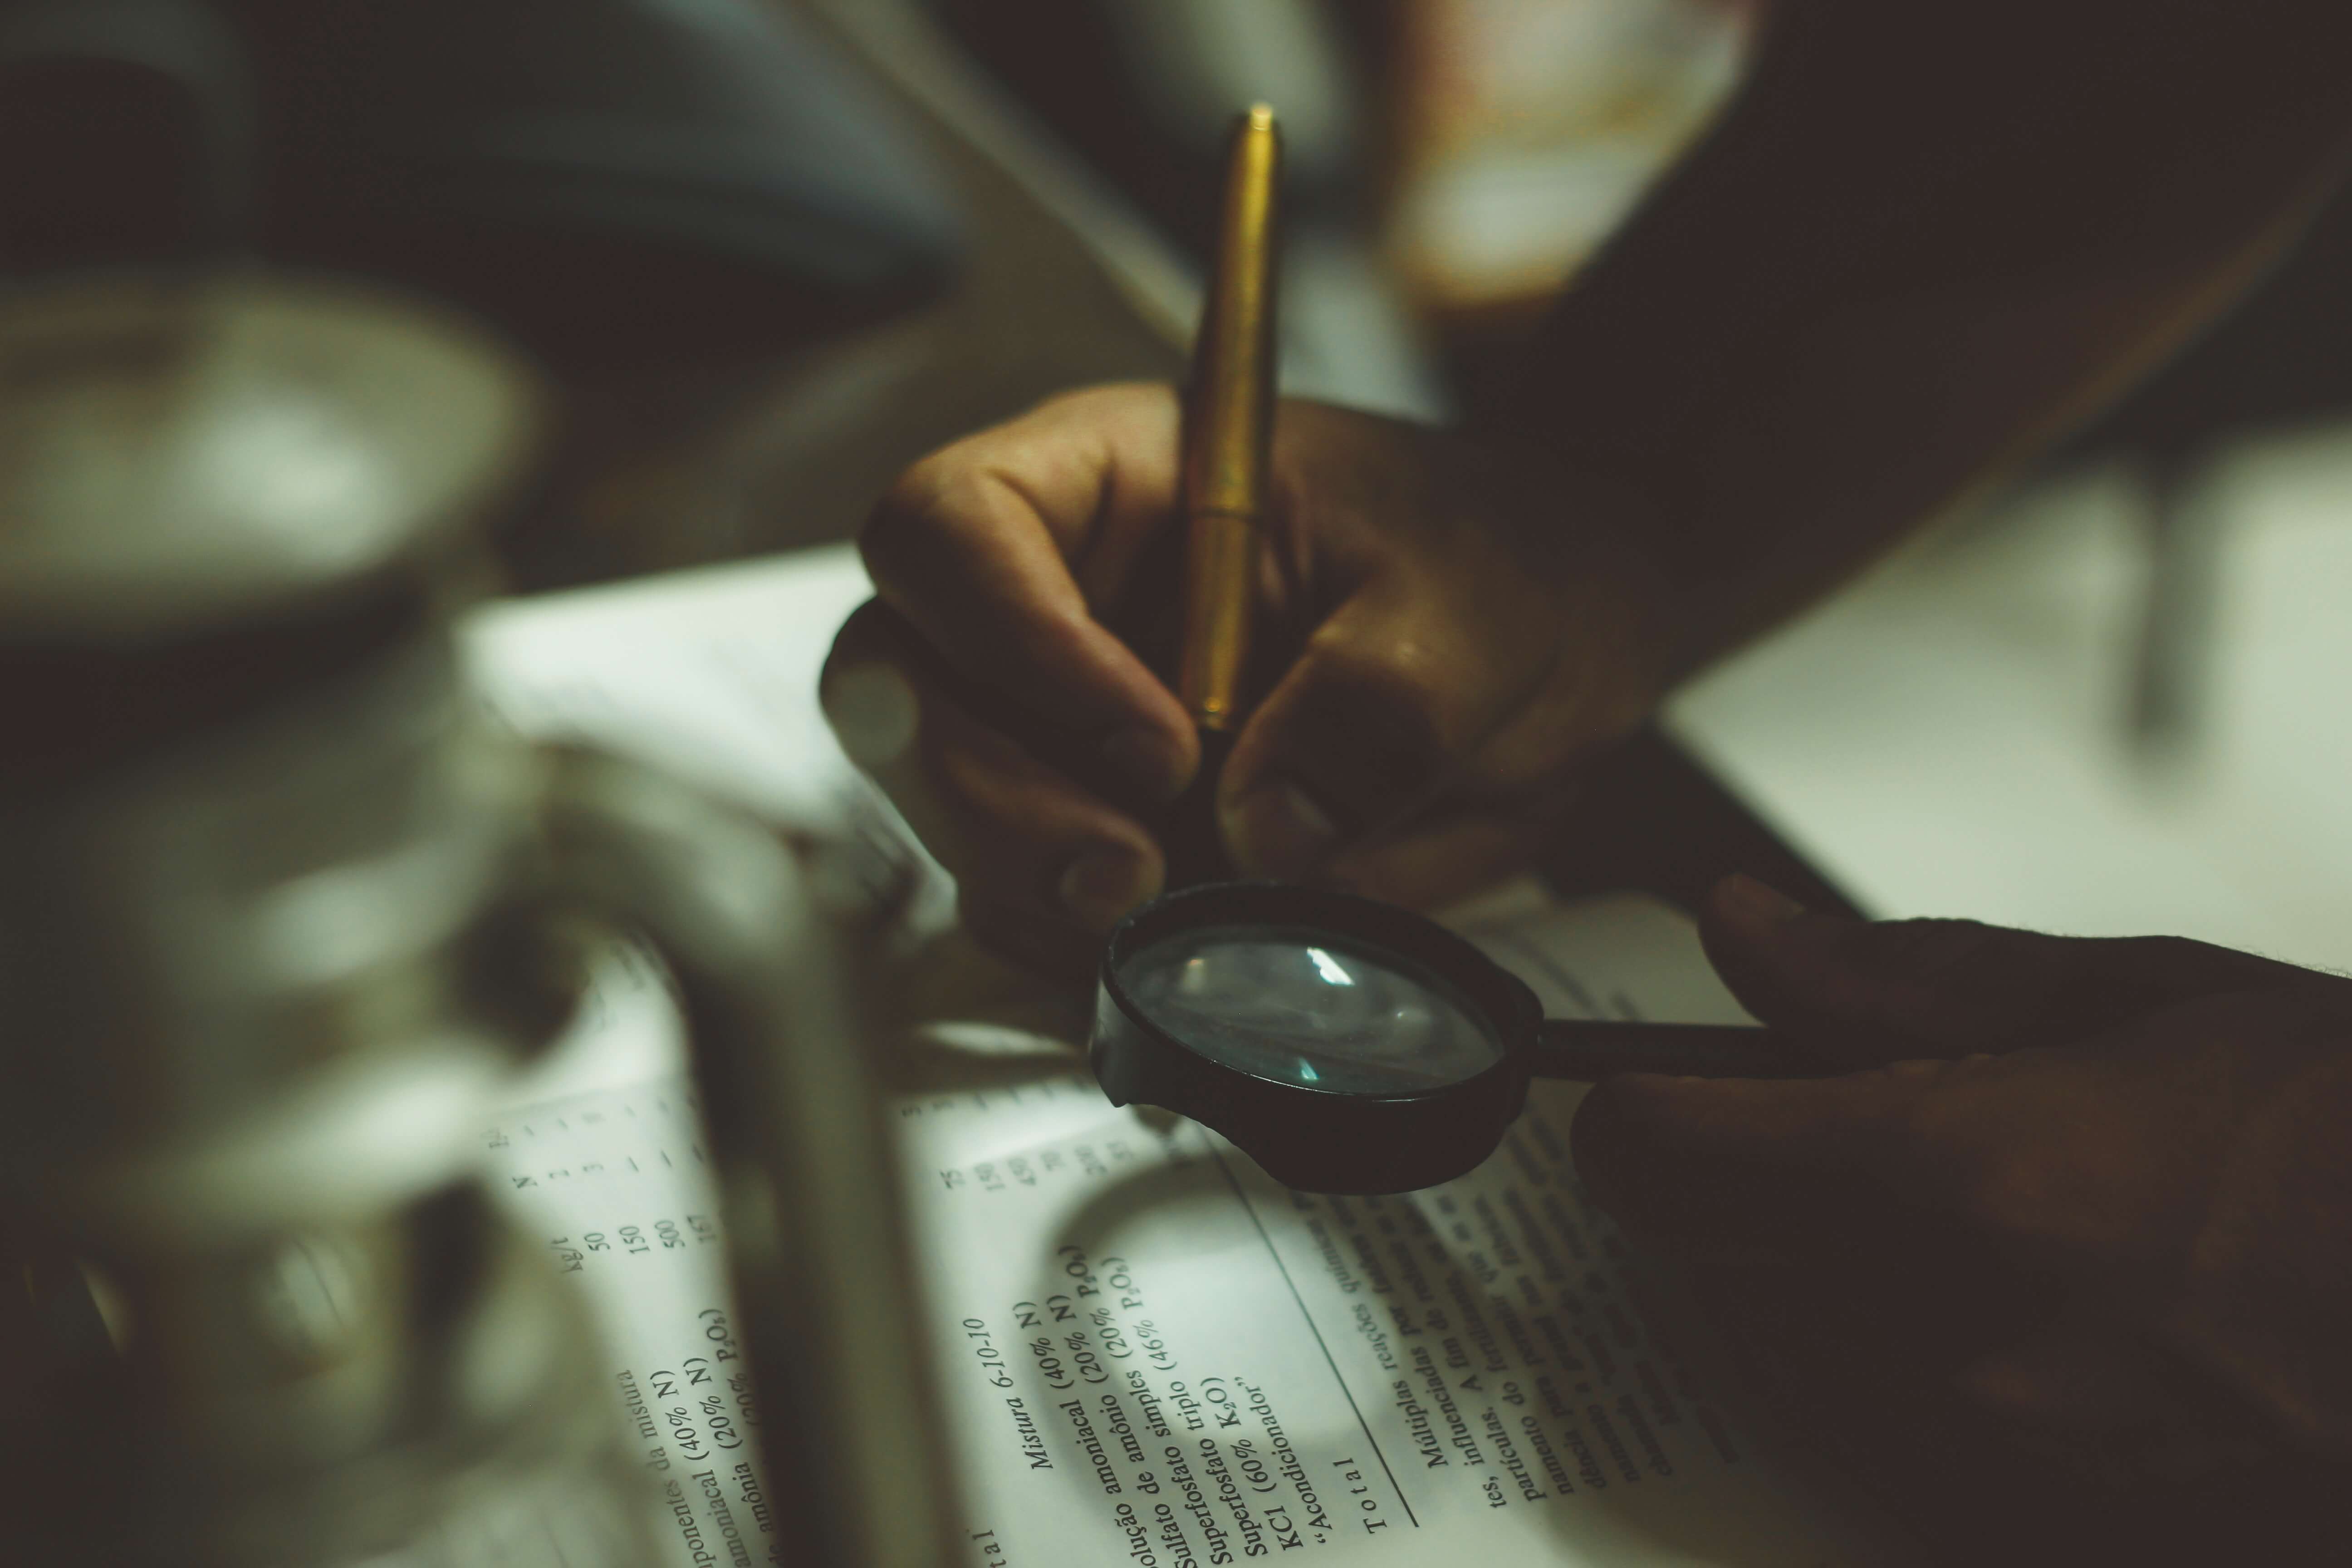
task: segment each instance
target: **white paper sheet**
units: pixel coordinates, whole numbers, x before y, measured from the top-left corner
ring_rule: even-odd
[[[1492,1568],[1580,1563],[1820,1564],[1896,1560],[1850,1501],[1788,1463],[1722,1394],[1700,1338],[1580,1192],[1564,1142],[1578,1090],[1544,1084],[1496,1158],[1461,1182],[1403,1198],[1342,1200],[1290,1194],[1214,1134],[1156,1112],[1108,1107],[1066,1042],[947,1026],[930,1032],[940,1062],[974,1045],[998,1051],[982,1087],[912,1094],[895,1106],[947,1410],[971,1517],[972,1563],[1000,1568],[1127,1563],[1174,1568],[1287,1556],[1336,1564],[1481,1560]],[[613,1348],[615,1414],[648,1455],[677,1566],[787,1560],[742,1428],[738,1330],[681,1038],[652,965],[617,954],[601,976],[587,1019],[484,1140],[496,1180],[557,1262],[589,1292]],[[475,627],[470,646],[492,703],[526,731],[592,740],[687,772],[740,802],[802,819],[872,806],[814,710],[814,674],[832,627],[865,591],[853,557],[829,551],[806,560],[499,610]],[[1456,921],[1564,1015],[1737,1019],[1679,914],[1634,897],[1563,908],[1523,888]]]

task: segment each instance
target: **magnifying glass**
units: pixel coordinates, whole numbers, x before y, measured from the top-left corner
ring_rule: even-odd
[[[1824,1069],[1796,1058],[1783,1040],[1762,1027],[1546,1019],[1535,992],[1467,941],[1421,915],[1352,895],[1274,883],[1220,883],[1181,890],[1138,910],[1113,930],[1100,969],[1088,1059],[1111,1102],[1158,1105],[1220,1131],[1286,1186],[1311,1193],[1370,1194],[1417,1190],[1464,1175],[1491,1155],[1523,1107],[1533,1077],[1591,1081],[1624,1070],[1710,1077],[1808,1078]]]

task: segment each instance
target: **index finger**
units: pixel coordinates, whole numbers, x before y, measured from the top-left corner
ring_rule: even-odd
[[[1172,796],[1188,781],[1199,756],[1193,728],[1174,695],[1095,613],[1125,593],[1152,535],[1171,522],[1176,507],[1178,402],[1167,386],[1128,385],[1095,389],[1053,400],[1020,417],[954,443],[912,467],[877,506],[859,537],[860,551],[880,597],[904,616],[953,670],[1054,728],[1083,732],[1108,767],[1151,795]]]

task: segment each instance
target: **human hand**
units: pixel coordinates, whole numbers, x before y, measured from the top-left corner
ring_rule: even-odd
[[[1636,726],[1664,686],[1674,656],[1668,597],[1624,543],[1632,503],[1570,489],[1534,456],[1505,457],[1444,432],[1324,405],[1290,400],[1277,418],[1259,643],[1265,691],[1217,783],[1219,821],[1237,868],[1248,876],[1340,881],[1371,896],[1423,907],[1461,894],[1524,861],[1559,810],[1577,760]],[[859,542],[879,596],[843,628],[824,678],[826,708],[849,753],[877,779],[961,887],[966,922],[979,936],[1044,964],[1085,961],[1119,914],[1160,890],[1165,863],[1151,824],[1189,781],[1200,756],[1192,721],[1154,669],[1167,668],[1181,597],[1176,517],[1179,405],[1167,387],[1126,384],[1074,394],[945,448],[911,468],[877,508]]]
[[[1711,957],[1750,1011],[1860,1071],[1815,1081],[1766,1083],[1625,1077],[1595,1088],[1579,1111],[1571,1140],[1589,1188],[1644,1245],[1679,1259],[1787,1412],[1837,1457],[1916,1504],[1941,1533],[1977,1531],[2008,1561],[2115,1561],[2125,1536],[2144,1563],[2236,1557],[2262,1534],[2292,1547],[2352,1456],[2352,981],[2178,939],[2068,940],[1946,921],[1868,924],[1801,912],[1758,884],[1737,879],[1718,889],[1702,925]]]

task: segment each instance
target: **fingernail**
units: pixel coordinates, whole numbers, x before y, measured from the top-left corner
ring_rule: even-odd
[[[1725,911],[1750,924],[1769,929],[1786,924],[1806,913],[1803,906],[1771,886],[1743,873],[1736,873],[1727,879],[1719,899]]]
[[[901,672],[887,664],[871,663],[840,670],[825,682],[820,695],[822,709],[844,752],[857,767],[871,771],[896,762],[912,744],[919,724],[919,704],[911,685]]]
[[[1183,788],[1189,769],[1183,749],[1176,740],[1156,730],[1136,728],[1117,732],[1102,744],[1101,751],[1107,762],[1118,773],[1149,794],[1152,799],[1163,801],[1173,799]]]
[[[1339,829],[1328,814],[1295,782],[1282,778],[1250,792],[1222,815],[1222,827],[1239,868],[1246,877],[1298,878],[1313,870],[1339,841]]]
[[[1091,929],[1105,931],[1156,891],[1150,866],[1139,857],[1126,850],[1106,848],[1088,851],[1071,863],[1060,878],[1056,889],[1062,904],[1077,920]]]

